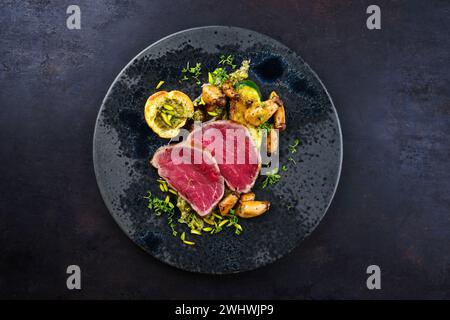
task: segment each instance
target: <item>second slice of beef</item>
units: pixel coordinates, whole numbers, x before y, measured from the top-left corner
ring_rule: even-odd
[[[202,126],[193,130],[189,135],[186,143],[199,147],[209,151],[217,161],[220,171],[230,189],[239,192],[249,192],[253,186],[259,173],[261,166],[261,159],[260,154],[247,128],[240,124],[232,121],[224,120],[220,120],[202,124]]]

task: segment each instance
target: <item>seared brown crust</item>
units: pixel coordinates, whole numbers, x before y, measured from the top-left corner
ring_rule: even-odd
[[[274,128],[283,131],[286,129],[285,112],[284,105],[282,101],[279,97],[277,93],[273,90],[270,95],[270,99],[271,99],[280,106],[278,108],[274,115]]]
[[[270,99],[280,106],[283,106],[283,102],[282,101],[278,95],[275,91],[272,91],[269,97]]]
[[[227,81],[222,86],[222,90],[226,96],[232,100],[236,100],[239,99],[239,95],[235,90],[231,82]]]
[[[268,201],[259,201],[251,200],[253,201],[249,201],[241,202],[239,206],[236,211],[236,213],[239,217],[244,218],[251,218],[256,217],[260,215],[269,210],[270,206],[270,202]]]
[[[207,84],[202,86],[202,98],[206,105],[212,105],[216,106],[223,107],[226,105],[226,98],[225,94],[221,91],[221,89],[215,86],[210,84]]]
[[[245,111],[245,120],[255,126],[258,126],[267,121],[277,110],[279,106],[271,98],[259,104],[254,105],[249,108]]]
[[[218,206],[219,208],[220,214],[223,216],[227,215],[229,212],[235,205],[238,202],[239,198],[238,194],[235,192],[233,192],[229,194],[220,201]]]
[[[207,110],[205,111],[212,112],[216,110],[216,105],[213,105],[207,104],[205,108]]]
[[[284,131],[286,129],[285,112],[284,106],[279,106],[277,110],[274,115],[274,128],[280,130],[280,131]]]
[[[255,200],[255,193],[251,192],[247,192],[249,193],[245,193],[240,196],[240,202],[250,201]]]

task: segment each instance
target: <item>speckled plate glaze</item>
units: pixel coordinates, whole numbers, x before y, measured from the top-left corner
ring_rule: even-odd
[[[318,77],[300,57],[280,43],[266,36],[249,30],[232,27],[211,26],[185,30],[166,37],[151,45],[135,57],[120,73],[111,86],[100,109],[94,134],[93,149],[94,166],[98,184],[105,203],[114,218],[126,234],[137,244],[150,254],[169,265],[189,271],[214,274],[233,273],[254,269],[272,262],[288,253],[313,231],[325,214],[331,202],[338,183],[342,160],[342,138],[338,116],[329,95]],[[250,76],[260,87],[264,98],[273,90],[279,93],[286,106],[287,130],[281,134],[280,163],[289,167],[278,184],[261,189],[263,177],[258,178],[254,189],[258,199],[270,200],[271,204],[270,212],[260,217],[242,221],[244,232],[237,237],[231,229],[215,235],[188,236],[196,242],[196,246],[185,246],[177,237],[173,237],[164,216],[159,217],[146,207],[146,202],[143,197],[148,189],[155,194],[160,194],[158,185],[155,181],[158,177],[155,169],[149,166],[149,161],[156,149],[169,142],[157,137],[146,125],[143,115],[143,108],[147,98],[156,91],[154,86],[161,80],[166,81],[162,89],[167,90],[177,89],[186,93],[193,99],[201,93],[199,86],[192,82],[180,82],[181,70],[186,63],[202,62],[203,70],[211,70],[215,68],[221,54],[232,54],[238,64],[245,58],[250,58],[252,66]],[[301,142],[296,153],[290,153],[287,146],[299,137]]]

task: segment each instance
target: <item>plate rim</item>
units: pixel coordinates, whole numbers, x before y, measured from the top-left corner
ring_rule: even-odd
[[[103,202],[108,210],[109,214],[114,220],[121,230],[127,237],[131,241],[147,254],[151,255],[156,260],[176,269],[195,274],[207,274],[211,275],[234,274],[246,272],[262,268],[272,264],[284,257],[286,257],[299,247],[303,241],[308,238],[319,225],[326,215],[336,194],[339,184],[342,172],[343,158],[343,134],[339,116],[333,100],[328,90],[325,86],[322,80],[311,66],[303,59],[301,55],[276,39],[261,32],[246,28],[223,25],[206,25],[180,30],[163,37],[147,46],[131,59],[120,71],[114,79],[108,89],[102,101],[97,114],[94,127],[94,131],[92,139],[92,159],[97,186],[100,192]],[[302,239],[283,254],[276,256],[272,260],[248,269],[222,272],[209,272],[199,271],[182,268],[167,261],[163,260],[147,251],[145,248],[131,238],[116,216],[112,212],[111,205],[106,201],[105,188],[100,187],[101,185],[98,164],[96,142],[98,135],[98,126],[105,103],[109,96],[114,86],[130,65],[148,50],[169,38],[181,34],[204,29],[224,29],[255,33],[263,36],[275,42],[282,47],[286,48],[295,54],[296,58],[301,60],[301,61],[318,81],[330,102],[333,113],[336,117],[337,129],[339,137],[339,159],[338,168],[334,188],[322,215],[308,233],[306,233]]]

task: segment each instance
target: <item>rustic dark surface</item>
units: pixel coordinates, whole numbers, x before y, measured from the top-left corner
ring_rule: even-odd
[[[450,138],[449,51],[450,7],[447,1],[377,1],[382,10],[382,30],[370,31],[365,27],[367,0],[348,3],[333,1],[233,1],[217,3],[210,1],[95,1],[77,1],[82,11],[82,30],[68,30],[65,25],[67,2],[41,1],[3,1],[0,5],[0,139],[1,143],[0,220],[0,298],[7,298],[400,298],[450,298]],[[134,245],[116,225],[103,203],[97,188],[92,165],[92,135],[98,109],[111,82],[124,65],[138,52],[161,37],[186,28],[213,24],[241,26],[266,34],[280,41],[301,55],[321,77],[333,98],[341,120],[344,139],[344,164],[339,188],[327,215],[313,234],[288,256],[264,268],[242,274],[218,277],[187,273],[164,265]],[[80,264],[83,274],[83,289],[77,292],[66,290],[65,270],[68,264]],[[371,264],[379,264],[382,270],[382,291],[367,291],[365,268]]]

